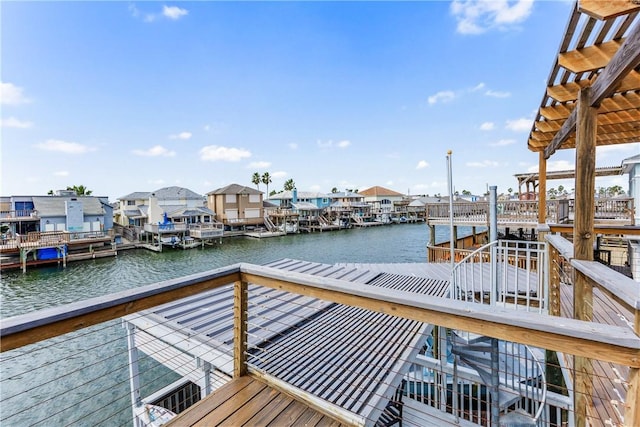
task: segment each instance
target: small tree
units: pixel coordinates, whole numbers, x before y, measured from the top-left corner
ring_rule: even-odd
[[[335,187],[334,187],[331,189],[331,193],[334,194],[338,192],[338,189]]]
[[[295,183],[293,179],[288,179],[284,184],[284,190],[287,191],[292,191],[295,187]]]
[[[266,185],[266,191],[268,195],[269,193],[269,185],[272,181],[272,179],[269,173],[270,172],[264,172],[261,178],[261,182]]]
[[[251,181],[255,186],[256,184],[256,187],[259,191],[259,185],[261,181],[261,177],[259,173],[258,172],[254,172],[256,173],[253,173]]]
[[[75,186],[75,185],[72,187],[68,186],[66,190],[74,191],[79,196],[88,196],[92,194],[92,191],[87,189],[84,185]]]

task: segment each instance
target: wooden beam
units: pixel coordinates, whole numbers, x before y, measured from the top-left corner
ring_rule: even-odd
[[[609,0],[605,1],[601,0],[580,0],[578,7],[579,11],[599,20],[606,20],[631,13],[640,10],[640,4],[633,0]]]
[[[568,319],[558,322],[557,318],[537,313],[519,311],[516,317],[512,309],[457,301],[424,295],[417,299],[414,293],[374,287],[319,277],[309,277],[293,272],[284,272],[272,268],[246,265],[242,270],[242,280],[258,285],[393,315],[426,323],[470,332],[547,349],[611,362],[633,367],[640,366],[640,339],[627,328]],[[633,348],[624,347],[628,336],[633,342]]]
[[[147,309],[229,284],[238,279],[239,265],[233,265],[224,268],[170,280],[105,296],[90,299],[23,315],[3,319],[0,328],[0,353],[40,341],[128,315]]]
[[[633,70],[640,65],[640,24],[636,24],[629,34],[620,48],[608,64],[597,77],[592,90],[590,102],[590,106],[598,106],[606,98],[611,96],[617,89],[623,79]]]
[[[569,136],[570,134],[574,132],[576,124],[576,118],[577,114],[575,108],[570,115],[564,123],[561,129],[557,132],[555,136],[551,142],[544,150],[544,157],[547,159],[554,153]]]
[[[597,70],[606,66],[619,49],[621,44],[620,40],[613,40],[611,41],[574,50],[560,53],[558,57],[558,62],[560,66],[576,74]]]

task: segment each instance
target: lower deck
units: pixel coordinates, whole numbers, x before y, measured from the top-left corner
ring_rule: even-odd
[[[269,386],[260,380],[250,376],[244,376],[232,380],[169,422],[166,426],[279,426],[341,426],[339,422],[319,412],[296,400],[292,397]]]

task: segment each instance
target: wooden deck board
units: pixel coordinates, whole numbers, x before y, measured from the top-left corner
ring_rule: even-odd
[[[248,376],[244,376],[232,380],[169,422],[167,426],[268,426],[286,427],[291,426],[341,426],[339,422],[317,411],[287,395],[268,386],[258,379]]]

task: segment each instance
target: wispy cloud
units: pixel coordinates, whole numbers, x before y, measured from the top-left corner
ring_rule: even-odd
[[[475,92],[481,90],[485,87],[485,83],[482,82],[480,83],[474,87],[470,89],[471,92]]]
[[[547,161],[547,171],[559,171],[570,170],[574,169],[574,164],[566,160],[558,160],[554,161]],[[527,172],[539,172],[539,164],[534,164],[528,168]]]
[[[97,150],[92,147],[74,142],[70,142],[59,140],[54,139],[50,139],[46,141],[35,145],[38,148],[47,151],[60,152],[68,154],[83,154],[89,152]]]
[[[420,160],[417,165],[416,168],[417,170],[426,168],[430,166],[428,162],[424,160]]]
[[[289,174],[287,172],[283,171],[276,171],[270,174],[273,178],[280,179],[285,177]]]
[[[0,122],[1,127],[12,128],[25,129],[33,127],[33,123],[28,121],[23,121],[18,119],[14,117],[10,117],[6,119],[1,119]]]
[[[236,162],[242,160],[242,159],[251,157],[251,152],[245,149],[241,149],[237,148],[212,145],[203,147],[199,152],[201,160],[208,161],[219,161]]]
[[[298,144],[296,143],[289,143],[288,145],[289,149],[293,150],[297,150],[298,148]]]
[[[319,140],[317,142],[318,147],[324,149],[328,149],[335,148],[344,149],[350,146],[351,142],[348,140],[343,140],[336,142],[332,140],[325,141]]]
[[[445,103],[453,101],[456,97],[456,94],[452,91],[441,91],[439,92],[438,92],[434,95],[428,97],[428,103],[429,105],[433,105],[440,102]]]
[[[254,161],[256,162],[252,162],[247,165],[247,168],[254,169],[263,169],[267,168],[271,166],[271,163],[266,161]]]
[[[139,156],[150,157],[174,157],[176,154],[176,152],[168,149],[160,145],[155,146],[150,148],[146,150],[136,149],[131,151],[132,153]]]
[[[494,129],[495,128],[495,124],[492,122],[485,122],[480,125],[480,130],[485,131],[489,131]]]
[[[504,92],[491,90],[487,90],[485,93],[486,97],[487,96],[498,98],[507,98],[511,96],[511,93],[509,92]]]
[[[490,146],[495,147],[502,147],[514,144],[516,143],[516,140],[512,139],[501,139],[501,140],[489,144]]]
[[[61,177],[66,177],[70,175],[71,174],[67,171],[57,171],[53,173],[54,176]]]
[[[16,105],[28,103],[31,101],[23,94],[23,88],[16,86],[11,83],[0,82],[0,103],[4,105]]]
[[[175,134],[173,134],[169,135],[169,139],[176,140],[176,139],[183,140],[187,140],[191,138],[193,133],[186,131]]]
[[[505,127],[506,129],[517,132],[526,132],[530,131],[533,123],[533,119],[523,118],[518,118],[520,119],[509,120],[506,122]]]
[[[466,166],[471,167],[477,167],[481,168],[490,167],[498,167],[499,163],[495,161],[487,160],[483,160],[485,161],[468,162],[467,161]]]
[[[531,13],[533,4],[533,0],[518,0],[514,2],[505,0],[485,1],[487,0],[454,0],[450,6],[450,10],[457,22],[457,32],[463,34],[468,34],[472,35],[481,34],[493,29],[506,30],[513,28],[515,24],[521,23],[528,18]]]
[[[136,18],[141,19],[145,22],[149,23],[157,21],[159,18],[163,18],[176,21],[189,13],[187,9],[184,9],[177,6],[169,6],[163,5],[161,12],[153,13],[144,12],[137,8],[137,7],[134,3],[130,3],[128,7],[130,13],[132,17]]]

